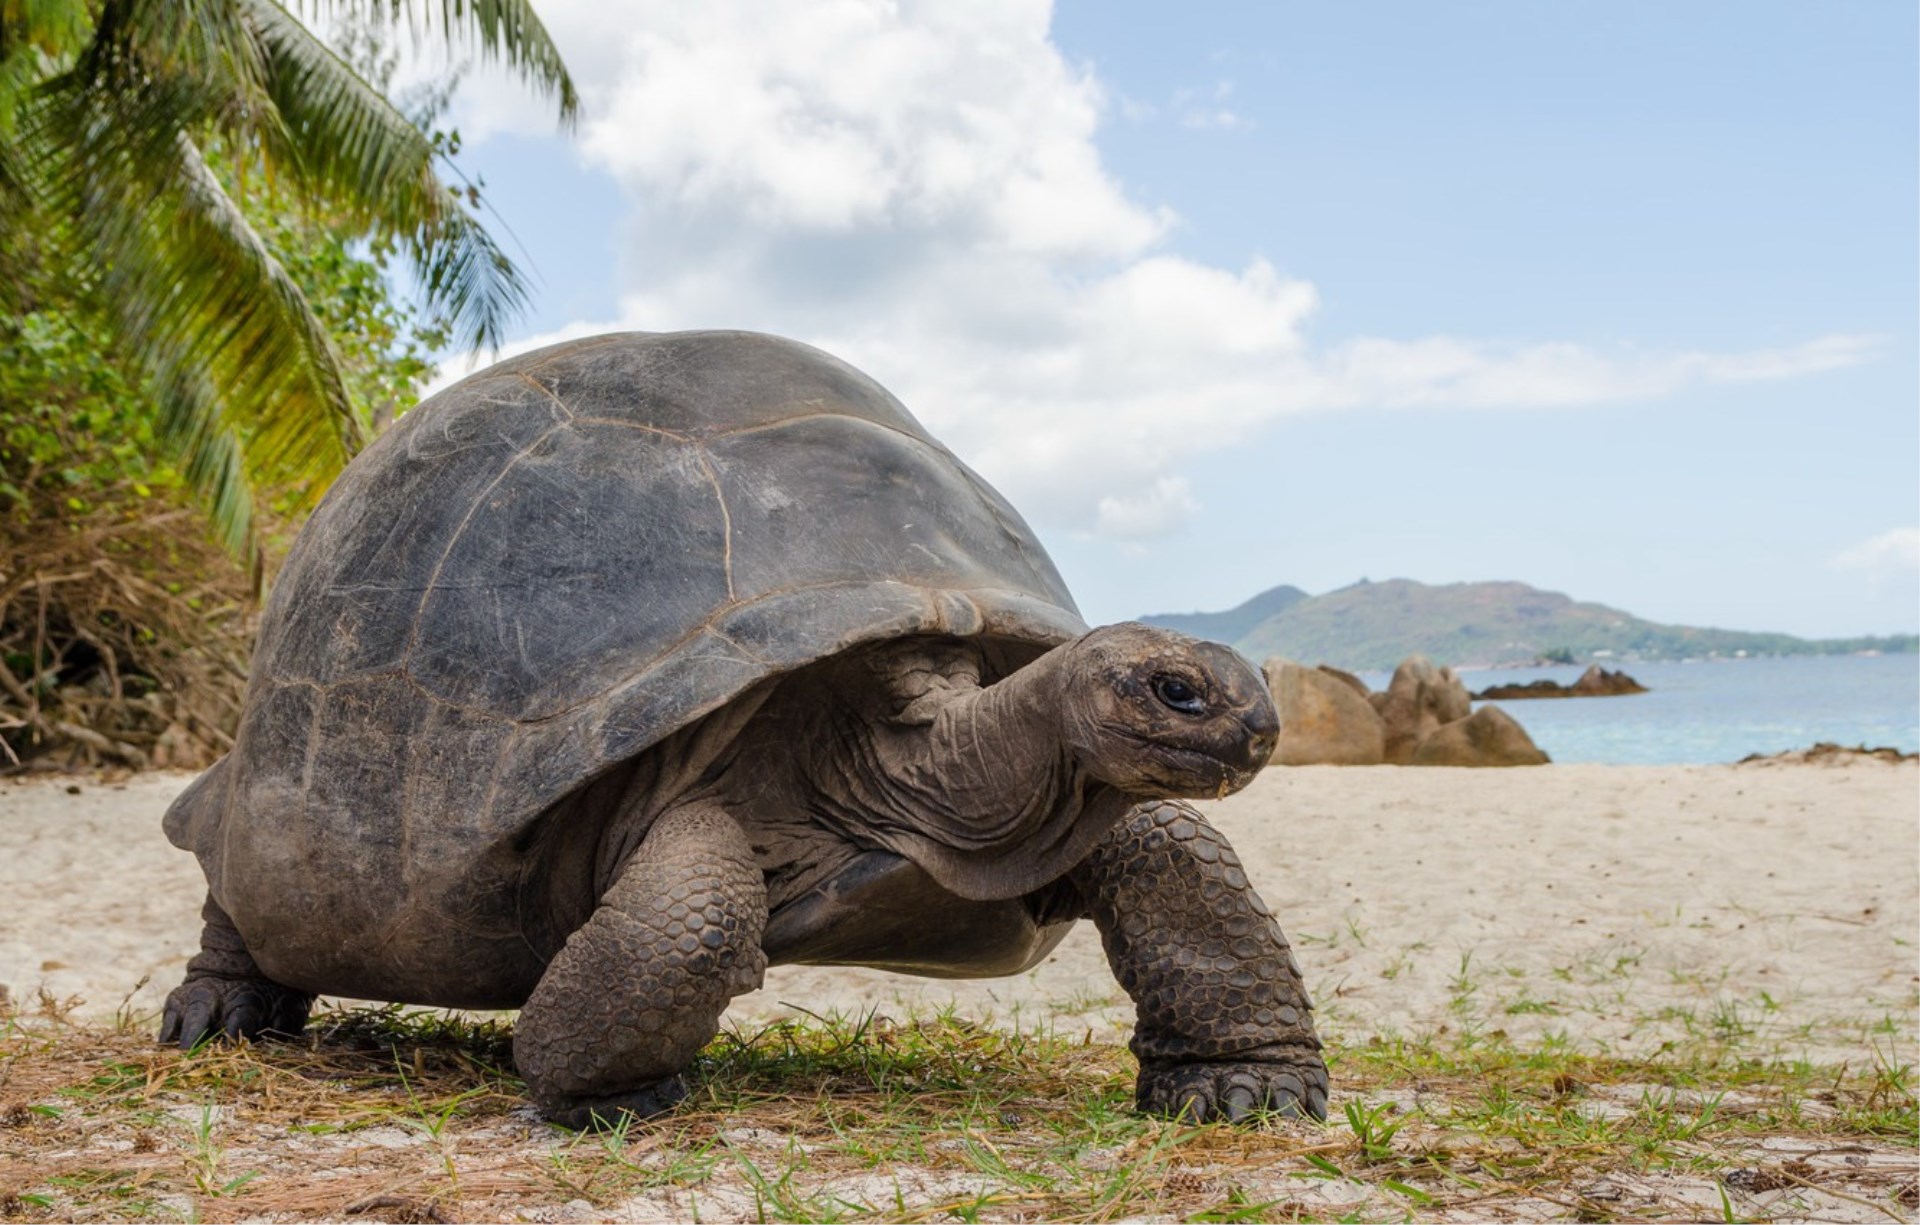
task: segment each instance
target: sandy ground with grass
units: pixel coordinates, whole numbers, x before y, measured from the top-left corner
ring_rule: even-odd
[[[1563,1035],[1578,1048],[1637,1055],[1691,1039],[1738,1036],[1758,1051],[1825,1062],[1911,1061],[1920,1032],[1920,768],[1869,760],[1843,764],[1652,768],[1560,765],[1502,771],[1334,767],[1270,769],[1242,794],[1203,807],[1229,836],[1292,940],[1329,1036],[1351,1044],[1378,1035],[1505,1031],[1518,1041]],[[151,774],[120,781],[33,778],[0,786],[0,979],[23,1006],[44,990],[59,999],[81,998],[80,1015],[156,1011],[196,946],[203,884],[193,860],[164,841],[159,817],[188,776]],[[957,983],[838,968],[777,967],[762,990],[737,1002],[729,1018],[747,1024],[800,1009],[816,1013],[901,1012],[953,1004],[966,1016],[1110,1036],[1131,1022],[1090,925],[1083,924],[1048,963],[1020,978]]]
[[[569,1134],[542,1122],[512,1079],[500,1030],[417,1014],[322,1012],[304,1040],[181,1054],[151,1042],[152,1016],[196,946],[200,873],[160,835],[159,817],[186,777],[32,780],[0,786],[0,972],[20,1015],[0,1024],[0,1221],[907,1220],[1915,1220],[1914,1068],[1920,1024],[1920,768],[1860,759],[1841,764],[1655,768],[1559,766],[1523,770],[1271,769],[1242,795],[1208,806],[1288,930],[1318,1003],[1335,1082],[1331,1121],[1192,1129],[1127,1110],[1133,1063],[1118,1045],[1130,1017],[1089,929],[1031,975],[965,984],[827,968],[782,967],[729,1014],[732,1036],[711,1047],[680,1110],[607,1136]],[[796,1009],[836,1020],[773,1026]]]

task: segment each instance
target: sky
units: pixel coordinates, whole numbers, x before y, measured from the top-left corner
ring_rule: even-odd
[[[1920,136],[1916,6],[1897,0],[1812,5],[1751,0],[1145,4],[1128,0],[752,3],[741,0],[536,0],[584,98],[578,128],[560,132],[549,105],[494,69],[468,72],[451,112],[503,236],[534,275],[537,299],[506,352],[616,329],[750,328],[815,343],[872,374],[1026,515],[1094,624],[1150,613],[1226,608],[1281,582],[1322,593],[1362,579],[1519,580],[1659,621],[1830,637],[1920,629]]]

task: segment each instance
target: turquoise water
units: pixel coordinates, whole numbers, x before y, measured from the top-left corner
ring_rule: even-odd
[[[1769,753],[1807,747],[1819,741],[1920,751],[1920,655],[1767,658],[1680,663],[1603,661],[1649,686],[1652,692],[1631,696],[1499,702],[1555,761],[1624,764],[1703,764],[1733,762],[1751,753]],[[1465,671],[1461,679],[1475,692],[1493,684],[1549,678],[1568,685],[1585,669],[1574,666]],[[1369,673],[1365,678],[1375,689],[1385,686],[1387,676]]]

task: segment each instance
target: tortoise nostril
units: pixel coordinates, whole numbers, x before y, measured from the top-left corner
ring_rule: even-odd
[[[1271,742],[1277,740],[1280,730],[1280,722],[1277,711],[1272,704],[1263,703],[1243,716],[1243,723],[1250,738]]]
[[[1277,744],[1278,732],[1277,719],[1264,724],[1257,724],[1251,716],[1242,721],[1247,734],[1242,741],[1242,753],[1237,764],[1247,770],[1258,770],[1269,760]]]

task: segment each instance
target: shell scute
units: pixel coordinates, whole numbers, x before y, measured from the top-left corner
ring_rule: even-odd
[[[511,720],[495,712],[434,701],[409,747],[405,768],[406,805],[410,812],[437,814],[433,819],[410,818],[413,845],[424,853],[418,858],[429,862],[445,858],[450,849],[488,836],[492,826],[489,812],[499,774],[502,743],[515,728]]]
[[[777,427],[716,438],[708,447],[725,502],[733,514],[752,522],[752,530],[733,533],[731,575],[741,599],[829,583],[906,581],[935,591],[1006,585],[1006,569],[1016,567],[1029,585],[1042,586],[1048,582],[1013,548],[988,488],[936,443],[857,418],[818,415],[786,421]],[[822,533],[819,515],[822,491],[833,490],[833,531]]]
[[[283,569],[254,655],[270,661],[272,677],[326,682],[398,667],[411,643],[418,609],[474,510],[519,458],[551,435],[562,420],[550,398],[517,380],[489,379],[474,394],[447,405],[445,411],[408,414],[370,450],[381,462],[351,463],[304,528]]]
[[[625,680],[598,703],[591,749],[597,761],[616,761],[628,758],[664,736],[706,714],[772,672],[767,663],[711,628],[704,628],[638,674]]]
[[[512,463],[480,501],[447,553],[420,609],[406,668],[426,691],[452,702],[494,710],[515,720],[537,720],[579,705],[658,656],[727,599],[726,524],[714,484],[695,445],[664,435],[624,433],[609,424],[573,423],[553,431]]]
[[[915,584],[884,582],[825,583],[775,592],[727,610],[717,621],[714,629],[746,654],[777,670],[789,669],[838,652],[859,642],[927,629],[933,612],[926,592]]]
[[[912,417],[897,399],[851,365],[813,349],[804,364],[794,362],[794,343],[755,333],[714,331],[656,336],[634,333],[557,346],[516,359],[516,369],[551,392],[576,418],[621,421],[638,428],[671,432],[698,438],[762,427],[771,423],[820,412],[850,415],[889,425]]]

